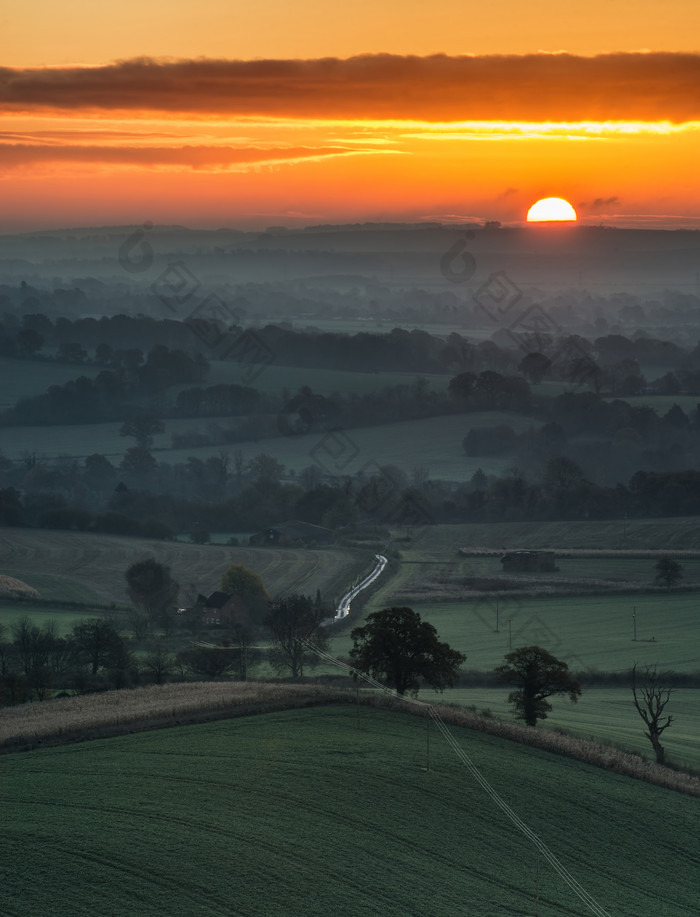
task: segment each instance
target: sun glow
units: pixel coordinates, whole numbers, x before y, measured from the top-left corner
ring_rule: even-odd
[[[561,198],[553,197],[539,200],[531,206],[526,217],[528,222],[573,221],[577,221],[577,215],[574,209],[569,202]]]

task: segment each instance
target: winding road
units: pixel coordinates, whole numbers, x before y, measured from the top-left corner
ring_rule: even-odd
[[[359,592],[366,588],[380,576],[384,569],[388,561],[384,555],[379,554],[375,555],[377,563],[372,572],[362,580],[351,588],[341,599],[337,606],[334,618],[329,618],[325,623],[332,623],[341,620],[349,614],[352,600],[357,596]]]

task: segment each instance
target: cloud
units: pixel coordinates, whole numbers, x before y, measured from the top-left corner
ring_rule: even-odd
[[[261,148],[257,147],[241,148],[200,146],[160,147],[114,147],[79,145],[48,146],[17,143],[13,144],[0,144],[0,172],[43,163],[70,163],[103,164],[141,167],[168,168],[215,169],[235,168],[272,163],[287,163],[360,153],[371,153],[375,156],[378,151],[333,147]]]
[[[434,55],[425,57],[382,54],[308,60],[157,60],[142,58],[117,62],[106,66],[29,69],[0,68],[0,112],[48,110],[75,111],[128,111],[216,115],[338,119],[454,121],[471,120],[581,121],[624,120],[687,122],[700,119],[700,54],[667,52],[607,53],[591,57],[544,53],[521,55],[456,56]]]
[[[618,196],[611,196],[607,198],[598,197],[590,202],[585,201],[577,204],[577,209],[592,212],[603,210],[612,206],[613,207],[619,206],[622,202]]]

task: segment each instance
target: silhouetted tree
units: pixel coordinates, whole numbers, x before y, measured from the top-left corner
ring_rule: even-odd
[[[179,584],[172,579],[169,567],[150,558],[132,564],[125,573],[128,593],[132,603],[142,609],[153,624],[167,624],[166,619],[173,616],[179,590]]]
[[[674,585],[683,579],[683,568],[681,564],[669,557],[661,557],[655,565],[656,575],[654,581],[656,585],[664,585],[669,589]]]
[[[72,629],[69,639],[76,662],[86,665],[94,677],[101,668],[110,669],[125,668],[127,654],[124,642],[114,625],[111,621],[101,618],[95,618],[82,621]]]
[[[385,608],[369,615],[365,625],[353,629],[351,635],[354,645],[349,654],[358,668],[393,688],[401,695],[407,692],[417,694],[422,682],[441,692],[447,686],[452,687],[466,656],[440,641],[435,626],[422,620],[419,614],[409,607],[394,606]]]
[[[526,724],[535,727],[538,719],[545,719],[551,707],[546,698],[560,694],[567,694],[572,702],[576,702],[581,693],[580,685],[570,677],[566,663],[558,659],[539,646],[525,646],[505,655],[505,663],[495,669],[501,680],[520,686],[509,694],[508,701],[514,705],[517,718],[525,720]]]
[[[151,412],[141,412],[126,420],[122,425],[119,431],[120,436],[125,436],[134,437],[138,446],[145,450],[150,450],[153,444],[153,436],[164,432],[165,428],[163,421]]]
[[[314,666],[319,659],[306,645],[307,640],[322,649],[327,646],[327,636],[322,626],[323,612],[315,607],[313,600],[308,596],[297,594],[290,595],[273,600],[263,622],[273,636],[273,647],[270,653],[270,662],[279,673],[288,670],[293,678],[302,678],[305,666]]]
[[[635,663],[631,674],[634,703],[637,711],[647,727],[645,735],[650,741],[654,749],[657,763],[665,764],[665,750],[660,741],[660,736],[672,723],[674,718],[670,715],[666,716],[665,722],[662,722],[664,710],[674,689],[661,685],[662,676],[658,674],[655,667],[646,666],[643,682],[639,685],[637,677],[637,663]]]

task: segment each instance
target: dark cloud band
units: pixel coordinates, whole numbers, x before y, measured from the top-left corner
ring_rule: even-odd
[[[347,59],[230,61],[218,60],[130,60],[93,68],[0,69],[0,110],[11,112],[42,109],[134,111],[210,115],[310,118],[409,119],[436,121],[482,120],[575,121],[626,120],[687,122],[700,119],[700,54],[654,53],[610,53],[587,58],[566,54],[538,54],[519,56],[431,56],[363,55]]]

